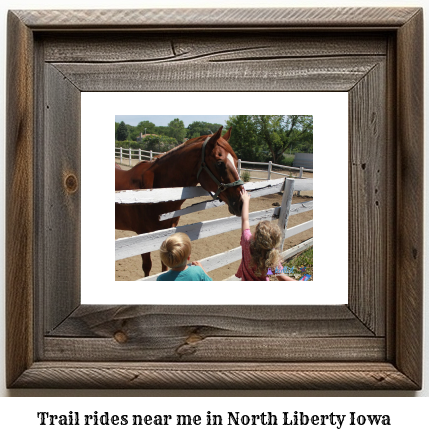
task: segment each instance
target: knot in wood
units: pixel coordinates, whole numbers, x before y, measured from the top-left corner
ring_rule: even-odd
[[[199,335],[195,333],[191,333],[188,338],[187,338],[185,343],[188,344],[192,344],[201,341],[203,338]]]
[[[121,331],[117,331],[114,335],[114,339],[119,343],[123,343],[127,342],[128,338],[126,334],[125,333]]]
[[[66,176],[65,181],[65,185],[67,192],[71,194],[72,193],[76,192],[78,188],[78,184],[76,176],[72,174],[70,174]]]

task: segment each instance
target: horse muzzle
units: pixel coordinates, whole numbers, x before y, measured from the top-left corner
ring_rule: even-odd
[[[242,209],[243,204],[242,203],[241,199],[236,200],[238,201],[229,201],[228,204],[228,208],[229,212],[233,215],[236,215],[237,217],[241,217]]]

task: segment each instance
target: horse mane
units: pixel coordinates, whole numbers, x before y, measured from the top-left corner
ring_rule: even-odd
[[[214,136],[212,135],[199,136],[201,137],[192,138],[166,152],[161,155],[154,156],[152,162],[142,161],[135,165],[133,168],[135,168],[143,165],[162,161],[166,156],[169,156],[174,153],[183,148],[188,147],[199,142],[203,142],[208,136]],[[230,145],[226,140],[221,143],[217,144],[224,149],[229,153],[236,159],[238,159],[235,153]]]
[[[209,136],[213,136],[211,135],[204,135],[206,136],[201,136],[194,138],[189,139],[182,145],[188,144],[186,145],[190,145],[198,142],[202,142]]]
[[[178,150],[183,148],[188,145],[186,141],[185,143],[180,144],[170,150],[169,150],[163,154],[157,156],[156,161],[159,161],[163,159],[173,153],[178,151]]]
[[[161,155],[157,155],[153,156],[152,160],[156,160],[161,158],[162,156],[166,154],[166,152],[162,153]]]
[[[142,160],[133,167],[130,169],[134,169],[141,166],[149,165],[152,163],[149,161]]]
[[[204,142],[205,139],[209,136],[214,136],[212,135],[204,135],[206,136],[201,136],[194,138],[192,138],[179,145],[168,151],[161,156],[159,156],[158,160],[164,158],[165,156],[178,151],[179,150],[186,147],[190,146],[199,142]],[[238,159],[235,153],[230,145],[227,141],[222,142],[224,143],[218,143],[218,145],[224,149],[229,153],[236,159]]]

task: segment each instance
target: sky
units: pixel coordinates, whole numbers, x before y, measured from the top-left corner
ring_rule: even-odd
[[[176,118],[178,118],[184,122],[185,127],[188,127],[188,125],[195,121],[202,121],[212,123],[216,123],[221,124],[225,126],[226,122],[230,115],[115,115],[115,122],[119,122],[123,121],[127,124],[133,126],[137,126],[139,122],[144,121],[148,121],[152,122],[157,126],[167,126],[169,122]]]

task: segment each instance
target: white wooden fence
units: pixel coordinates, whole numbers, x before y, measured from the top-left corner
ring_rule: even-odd
[[[272,173],[273,174],[279,175],[284,177],[286,175],[283,173],[277,172],[273,170],[278,168],[281,170],[286,170],[290,172],[289,177],[303,178],[303,172],[313,172],[313,169],[307,169],[303,167],[298,167],[286,166],[278,164],[272,163],[272,161],[266,162],[259,162],[243,161],[239,158],[237,167],[239,175],[241,176],[242,172],[247,171],[252,172],[256,172],[267,173],[266,177],[250,177],[250,179],[265,180],[271,180]],[[266,169],[243,168],[243,164],[247,165],[268,167]],[[292,175],[292,172],[299,173],[296,175]]]
[[[155,156],[165,154],[160,152],[155,152],[151,150],[148,151],[139,149],[133,150],[135,149],[119,147],[115,147],[115,158],[118,158],[121,164],[126,162],[130,166],[132,166],[132,159],[140,161],[145,160],[152,161]]]
[[[271,180],[271,175],[274,174],[282,176],[286,175],[272,170],[277,168],[299,173],[297,176],[290,174],[290,177],[304,178],[303,176],[303,172],[313,172],[313,170],[302,167],[298,167],[286,166],[278,164],[273,164],[271,161],[267,162],[257,162],[245,161],[238,159],[237,169],[240,176],[243,171],[260,172],[267,173],[267,177],[250,177],[250,179],[265,180]],[[132,159],[140,161],[145,160],[152,161],[155,156],[165,154],[163,153],[157,152],[150,150],[149,151],[138,149],[135,150],[130,148],[115,147],[115,158],[119,159],[120,163],[126,163],[130,166],[132,166]],[[242,168],[242,164],[256,166],[266,166],[267,169]]]
[[[290,216],[308,211],[313,209],[313,201],[291,204],[294,191],[313,191],[313,179],[303,179],[284,178],[244,184],[244,188],[251,193],[252,198],[258,197],[283,191],[282,203],[280,207],[249,213],[250,226],[254,225],[263,220],[278,220],[278,224],[282,232],[281,250],[286,239],[313,227],[313,221],[311,220],[288,229],[287,224]],[[115,259],[118,260],[153,251],[159,249],[163,241],[169,236],[177,232],[187,233],[191,240],[201,239],[241,228],[241,217],[230,216],[230,217],[200,222],[120,239],[115,241]],[[128,204],[174,201],[210,195],[201,187],[187,187],[183,188],[171,188],[147,190],[119,191],[115,192],[115,203]],[[241,259],[241,246],[234,249],[200,260],[204,268],[208,272]],[[171,213],[160,215],[160,220],[167,219],[178,216],[223,205],[223,201],[215,200],[208,200]],[[154,281],[159,274],[140,279],[144,281]],[[303,247],[294,247],[288,252],[292,252]],[[312,239],[303,245],[307,246],[312,245]]]

